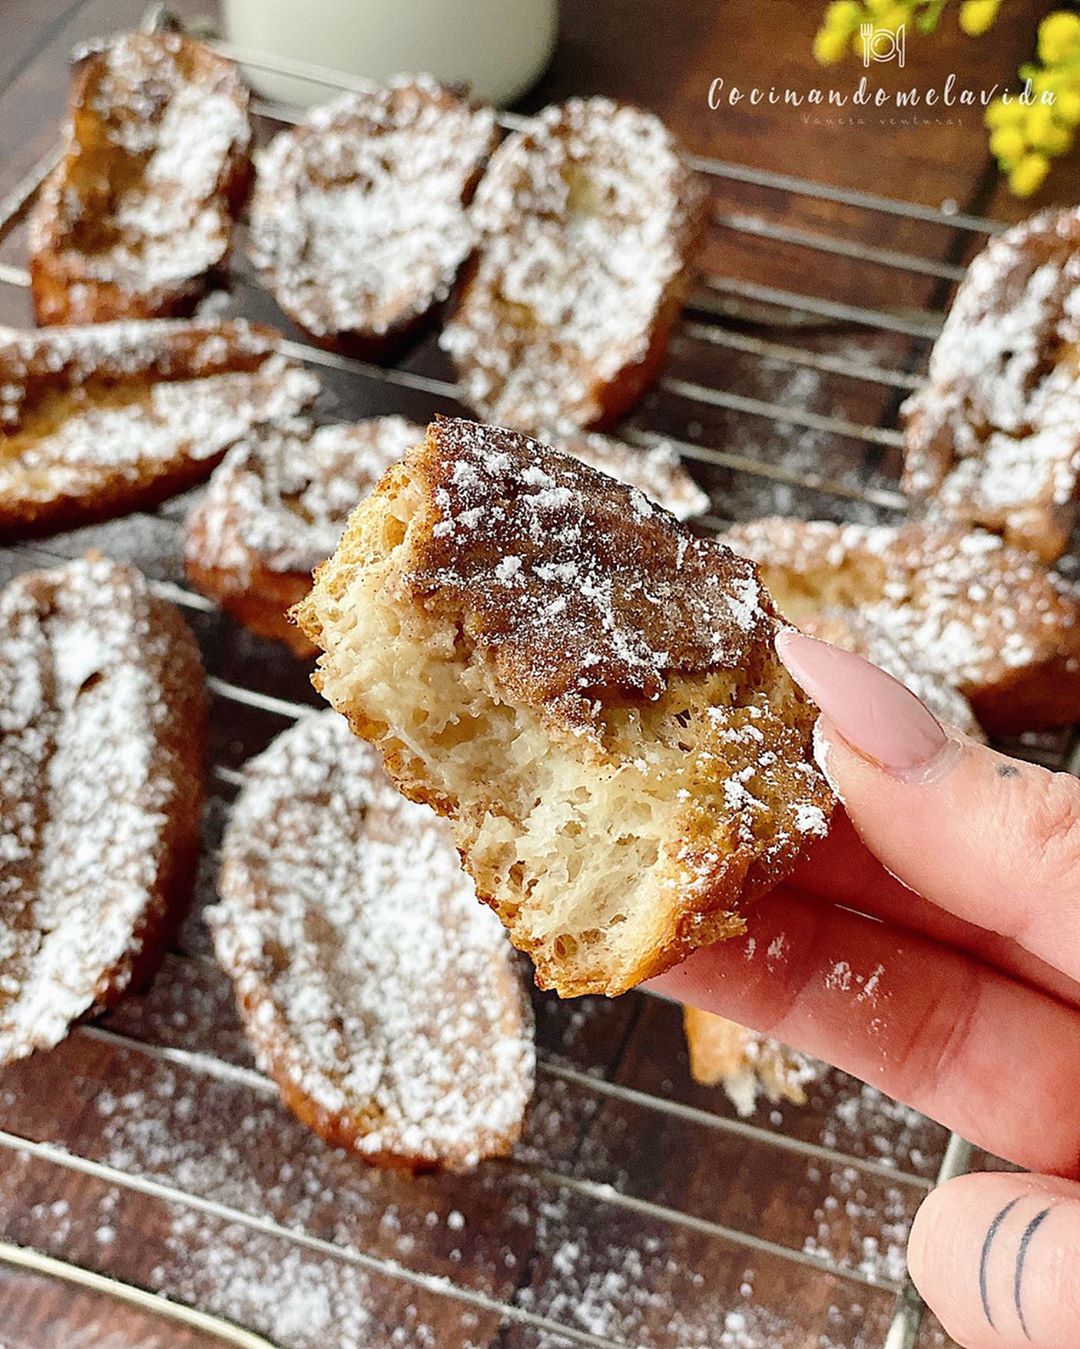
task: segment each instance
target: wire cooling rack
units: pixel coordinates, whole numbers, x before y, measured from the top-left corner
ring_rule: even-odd
[[[151,993],[98,1024],[79,1027],[62,1049],[10,1071],[0,1083],[0,1148],[42,1201],[8,1228],[0,1262],[167,1318],[194,1343],[557,1346],[777,1349],[806,1344],[909,1349],[948,1345],[903,1274],[902,1245],[914,1206],[933,1185],[970,1167],[972,1147],[840,1075],[822,1082],[815,1108],[764,1109],[748,1120],[676,1076],[674,1042],[642,1044],[643,997],[583,1007],[540,1000],[539,1095],[525,1143],[511,1162],[492,1164],[476,1177],[408,1180],[367,1172],[309,1137],[278,1108],[275,1086],[251,1065],[198,922],[199,902]],[[947,293],[972,249],[1000,227],[988,220],[694,155],[713,188],[712,238],[749,254],[748,277],[705,272],[676,336],[667,371],[624,436],[643,445],[672,441],[711,495],[703,529],[761,512],[895,520],[907,505],[896,485],[897,403],[919,383]],[[183,582],[175,548],[184,501],[157,512],[0,552],[8,573],[75,555],[92,543],[146,565],[161,593],[186,609],[207,656],[215,733],[203,901],[211,894],[215,842],[246,757],[314,703],[304,675],[285,653],[251,640]],[[327,417],[396,410],[418,417],[455,403],[457,391],[430,351],[395,368],[366,364],[289,339],[284,349],[325,376]],[[732,1171],[746,1165],[745,1193],[793,1172],[783,1211],[727,1208],[632,1161],[695,1147],[720,1149]],[[797,250],[811,279],[827,275],[827,264],[884,271],[924,301],[882,308],[765,284],[759,250]],[[949,233],[930,257],[905,246],[872,245],[792,222],[812,217],[815,203],[861,218]],[[365,85],[345,75],[215,43],[253,75],[298,76],[331,92]],[[52,153],[0,203],[0,245],[16,241],[27,210],[56,157]],[[1009,748],[1053,767],[1079,767],[1073,734],[1030,738]],[[242,313],[282,322],[236,265],[231,305]],[[142,1233],[156,1222],[161,1243],[147,1254],[117,1245],[117,1229],[129,1208]],[[264,132],[301,116],[294,107],[257,98],[254,109]],[[27,288],[25,268],[0,261],[0,287]],[[74,1224],[67,1199],[47,1201],[59,1173],[79,1200]],[[276,1142],[285,1159],[265,1178],[256,1159]],[[425,1204],[430,1243],[417,1242],[410,1215]],[[382,1306],[382,1329],[366,1319],[365,1298]],[[77,1112],[94,1115],[93,1128],[66,1127]],[[310,1274],[336,1270],[330,1295]],[[724,1294],[709,1301],[714,1274]],[[171,22],[156,8],[147,24]],[[55,1090],[52,1114],[39,1103]]]

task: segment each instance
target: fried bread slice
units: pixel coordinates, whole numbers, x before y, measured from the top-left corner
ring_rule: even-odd
[[[353,93],[311,112],[299,126],[280,133],[257,160],[257,178],[250,214],[252,260],[281,309],[319,343],[373,360],[390,356],[448,294],[476,238],[466,207],[498,135],[492,110],[469,101],[425,76],[404,77],[370,93]]]
[[[855,611],[904,651],[915,652],[921,668],[953,685],[967,698],[980,725],[990,734],[1007,734],[1070,724],[1080,716],[1080,596],[1073,585],[1045,567],[1031,554],[1010,545],[995,534],[944,521],[873,527],[772,517],[734,526],[723,535],[728,546],[757,563],[781,613],[800,626],[833,610]]]
[[[704,1086],[722,1085],[741,1116],[750,1116],[762,1094],[774,1105],[786,1100],[799,1106],[806,1103],[805,1086],[821,1073],[821,1065],[798,1051],[790,1049],[771,1037],[749,1029],[718,1015],[688,1006],[684,1008],[684,1029],[689,1055],[691,1073],[695,1081]]]
[[[616,994],[675,963],[697,947],[743,930],[742,907],[788,874],[810,838],[824,833],[833,798],[811,758],[810,739],[816,711],[792,682],[774,652],[777,618],[752,566],[714,542],[696,538],[638,492],[520,434],[441,418],[355,513],[342,541],[297,612],[306,633],[323,651],[314,682],[360,734],[377,745],[401,791],[450,817],[458,847],[478,889],[536,965],[538,983],[565,996],[591,992]]]
[[[693,254],[701,228],[703,192],[670,133],[654,115],[601,97],[551,106],[498,148],[478,189],[470,213],[480,234],[477,252],[464,273],[458,305],[440,340],[456,366],[465,402],[484,419],[534,434],[566,422],[589,428],[608,428],[636,401],[655,378],[690,285]]]
[[[154,596],[137,570],[92,556],[49,571],[22,574],[0,591],[0,963],[0,1064],[58,1044],[75,1021],[109,1007],[151,973],[188,898],[199,842],[206,712],[201,664],[195,640],[173,606]]]
[[[207,912],[219,961],[234,981],[241,1016],[260,1061],[275,1079],[289,1108],[325,1140],[379,1166],[467,1169],[484,1157],[506,1154],[517,1139],[533,1084],[532,1018],[513,952],[495,916],[478,905],[445,827],[429,810],[403,800],[383,772],[376,753],[353,736],[343,718],[330,711],[300,719],[249,765],[224,838],[219,903]]]
[[[235,66],[205,45],[175,32],[126,33],[87,50],[76,63],[61,161],[43,185],[30,221],[30,276],[36,317],[39,324],[76,324],[189,315],[229,253],[235,219],[250,182],[248,94]]]
[[[256,425],[294,414],[314,399],[320,386],[314,376],[280,352],[277,332],[238,321],[149,320],[25,332],[0,328],[0,538],[51,530],[152,505],[206,477],[230,445]]]
[[[333,553],[351,513],[393,462],[423,438],[423,428],[397,415],[354,423],[316,427],[306,424],[268,428],[234,446],[213,475],[208,488],[185,522],[184,566],[191,583],[259,635],[286,643],[299,658],[313,656],[315,649],[286,613],[310,591],[313,570]]]
[[[928,502],[934,513],[1003,533],[1006,539],[1050,561],[1064,553],[1075,518],[1080,462],[1080,208],[1043,213],[992,239],[967,270],[931,356],[928,384],[905,403],[905,489]]]
[[[267,429],[233,447],[214,474],[203,497],[190,513],[185,530],[184,559],[186,572],[193,585],[259,635],[284,642],[300,658],[312,657],[317,650],[286,613],[310,591],[312,571],[333,553],[352,512],[392,463],[424,438],[424,428],[397,416],[315,428],[305,423]],[[643,450],[598,434],[578,434],[564,443],[566,451],[640,490],[680,517],[702,510],[709,501],[670,450],[660,447]]]

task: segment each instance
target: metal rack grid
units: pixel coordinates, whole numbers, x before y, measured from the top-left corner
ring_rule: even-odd
[[[782,340],[751,335],[730,321],[745,317],[744,305],[763,306],[797,320],[823,320],[930,341],[941,329],[941,314],[913,314],[868,308],[730,278],[707,275],[701,295],[682,322],[678,335],[762,360],[868,382],[892,393],[909,391],[920,383],[919,371],[885,367]],[[334,1242],[139,1174],[72,1153],[63,1147],[0,1129],[0,1148],[232,1223],[497,1315],[503,1324],[524,1326],[565,1342],[603,1349],[629,1349],[621,1342],[372,1253]],[[704,1110],[541,1058],[538,1072],[591,1092],[829,1163],[849,1166],[926,1189],[968,1169],[972,1148],[956,1134],[950,1137],[935,1179]],[[845,1279],[893,1289],[897,1304],[883,1349],[912,1349],[919,1331],[923,1306],[909,1282],[868,1277],[853,1267],[628,1194],[591,1180],[532,1166],[539,1184],[577,1191],[599,1202],[643,1214]],[[694,155],[694,168],[709,176],[981,236],[998,231],[996,222]],[[684,401],[883,448],[897,448],[901,438],[894,426],[869,424],[667,376],[660,379],[659,389]],[[219,1318],[24,1246],[0,1243],[0,1260],[112,1295],[241,1346],[268,1346],[271,1341]],[[960,266],[726,212],[713,214],[714,225],[733,232],[950,283],[963,274]],[[896,489],[857,486],[816,472],[766,461],[698,441],[675,439],[674,445],[687,460],[893,512],[904,509],[905,498]],[[75,1034],[274,1098],[276,1086],[263,1074],[213,1055],[151,1043],[101,1026],[85,1025]],[[367,364],[296,341],[285,341],[284,350],[307,364],[450,400],[458,395],[453,383],[408,370]],[[342,74],[216,43],[216,48],[252,70],[302,78],[332,90],[366,87],[364,82]],[[311,710],[310,706],[212,676],[207,685],[213,698],[291,720]],[[57,157],[54,150],[0,204],[0,244],[21,221]],[[1076,772],[1080,766],[1080,743],[1071,735],[1066,744],[1028,746],[1031,758]],[[161,595],[193,611],[214,612],[214,603],[178,584],[155,582]],[[278,123],[294,123],[301,114],[290,106],[256,99],[252,111]],[[66,558],[46,542],[16,546],[28,566]],[[27,287],[29,274],[18,266],[0,263],[0,285]],[[231,789],[241,783],[241,774],[225,764],[212,766],[214,779]],[[673,439],[638,427],[622,433],[643,445]],[[723,527],[725,519],[716,511],[699,522],[706,529]],[[149,27],[170,21],[158,6],[146,17]],[[175,951],[172,958],[198,962],[208,957]],[[504,113],[501,124],[514,129],[523,119]]]

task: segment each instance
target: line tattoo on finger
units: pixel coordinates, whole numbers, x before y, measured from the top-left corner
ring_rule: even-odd
[[[1022,1300],[1022,1281],[1029,1248],[1032,1239],[1053,1208],[1052,1203],[1039,1212],[1027,1225],[1021,1237],[1017,1253],[1013,1289],[1015,1309],[1022,1329],[1026,1338],[1030,1340],[1031,1336],[1024,1315]]]
[[[997,1330],[990,1308],[988,1290],[988,1269],[991,1250],[1002,1223],[1023,1196],[1016,1196],[997,1213],[989,1225],[980,1256],[979,1273],[979,1291],[985,1317],[991,1328]]]

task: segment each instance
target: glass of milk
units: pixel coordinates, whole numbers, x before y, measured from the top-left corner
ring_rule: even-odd
[[[285,63],[298,62],[381,82],[393,74],[427,72],[446,83],[467,82],[476,96],[498,105],[513,101],[537,80],[550,60],[557,34],[557,0],[223,0],[224,29],[242,64],[245,54],[263,53]],[[247,65],[244,70],[253,87],[265,95],[306,106],[332,98],[337,92],[327,85]]]

